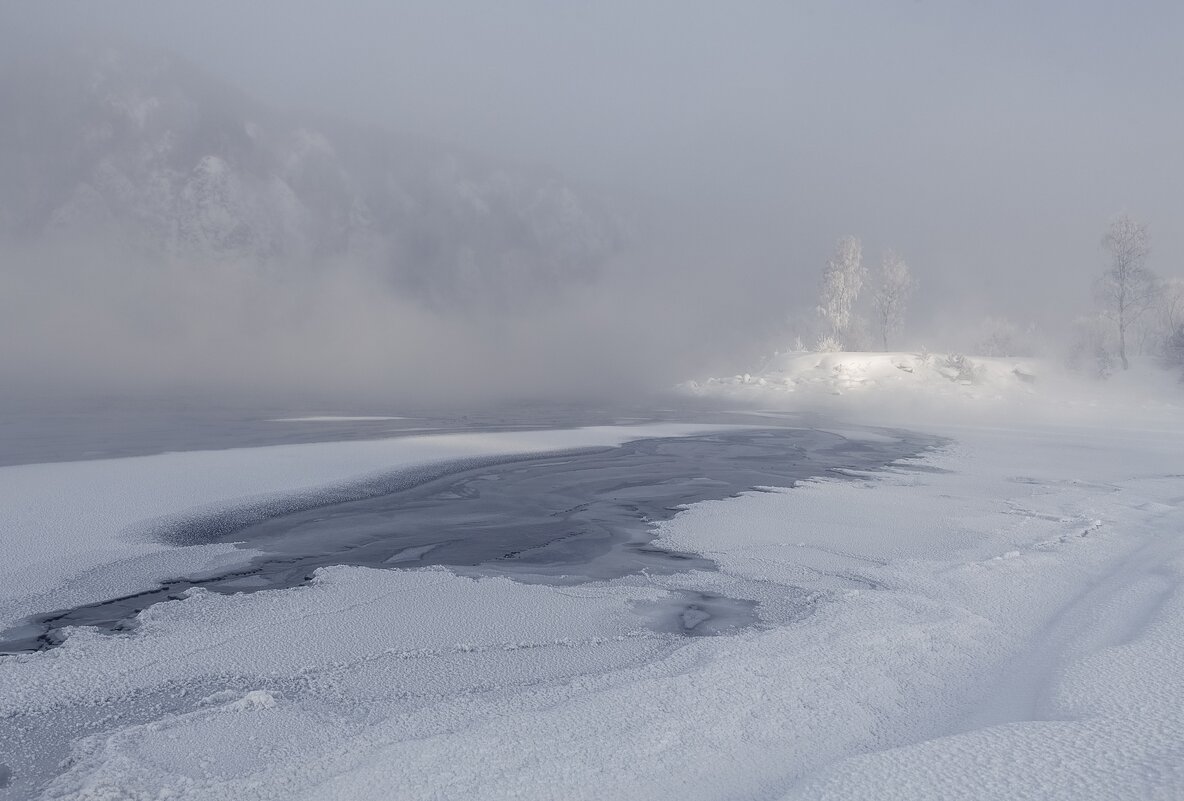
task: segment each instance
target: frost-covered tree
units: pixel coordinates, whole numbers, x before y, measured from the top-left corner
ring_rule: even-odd
[[[1112,222],[1102,242],[1103,247],[1110,253],[1111,265],[1097,282],[1096,293],[1105,310],[1114,322],[1118,336],[1118,353],[1123,369],[1129,369],[1126,344],[1127,333],[1132,324],[1150,307],[1155,296],[1156,281],[1153,272],[1146,268],[1145,263],[1149,252],[1147,227],[1124,214]]]
[[[862,289],[866,271],[862,263],[862,251],[859,239],[851,235],[839,240],[834,253],[828,261],[823,273],[821,294],[818,312],[823,321],[824,329],[822,336],[837,342],[845,342],[852,330],[854,321],[854,307]]]
[[[1158,355],[1164,355],[1163,351],[1168,347],[1169,341],[1184,325],[1184,279],[1172,277],[1160,280],[1155,289],[1155,296],[1146,319],[1141,326],[1144,341],[1150,351]]]
[[[883,255],[878,276],[878,284],[873,300],[879,332],[884,350],[888,349],[889,335],[897,332],[902,328],[908,299],[914,288],[914,281],[907,263],[899,254],[889,250]]]
[[[978,341],[975,346],[978,353],[983,356],[1000,357],[1029,357],[1037,355],[1041,349],[1041,336],[1035,325],[1021,326],[1004,317],[988,316],[982,322]]]
[[[1168,336],[1163,344],[1161,357],[1166,367],[1184,367],[1184,323],[1182,323]]]
[[[1079,318],[1074,323],[1072,345],[1068,355],[1067,363],[1070,368],[1085,373],[1091,373],[1101,379],[1108,378],[1112,374],[1113,357],[1117,349],[1116,332],[1108,315],[1100,313]]]

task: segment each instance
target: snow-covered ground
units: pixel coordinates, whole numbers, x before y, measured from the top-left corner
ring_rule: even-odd
[[[720,571],[633,577],[567,587],[462,577],[444,569],[389,571],[342,567],[322,570],[312,586],[234,596],[201,592],[148,609],[135,632],[117,637],[79,629],[54,651],[0,658],[0,761],[12,767],[14,791],[23,769],[3,756],[4,742],[38,736],[65,761],[43,795],[48,798],[339,799],[374,798],[454,799],[1181,798],[1184,791],[1184,516],[1184,428],[1162,415],[1146,426],[1130,416],[1106,425],[1031,422],[997,425],[916,424],[951,439],[945,448],[879,473],[845,475],[691,506],[660,526],[661,545],[709,555]],[[13,571],[64,580],[78,573],[51,566],[52,548],[65,548],[93,566],[127,556],[123,548],[143,547],[115,536],[137,521],[231,498],[335,481],[377,468],[392,452],[361,460],[361,446],[397,449],[401,440],[150,457],[149,467],[120,459],[139,485],[163,474],[146,500],[133,493],[97,516],[93,548],[83,553],[65,532]],[[647,611],[680,588],[756,600],[760,625],[722,636],[685,639],[645,624]],[[1,472],[8,523],[25,520],[21,542],[34,547],[34,507],[21,507],[26,489],[39,498],[36,514],[54,514],[53,484],[104,493],[100,469],[71,463]],[[506,442],[469,437],[466,453],[610,443],[630,435],[630,429],[504,435]],[[196,476],[205,490],[186,496],[168,482]],[[227,469],[246,484],[220,485]]]
[[[1117,371],[1106,381],[1068,370],[1054,359],[992,357],[922,352],[816,352],[792,351],[773,355],[749,373],[687,381],[680,389],[689,394],[778,408],[813,409],[882,421],[995,419],[1006,423],[1018,419],[1063,422],[1068,417],[1091,422],[1111,415],[1176,420],[1184,410],[1184,385],[1179,374],[1137,361],[1131,371]]]

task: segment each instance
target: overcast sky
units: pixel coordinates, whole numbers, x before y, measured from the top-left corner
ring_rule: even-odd
[[[817,272],[838,235],[860,234],[871,259],[886,245],[902,250],[928,289],[923,297],[1024,315],[1052,305],[1076,311],[1089,300],[1089,280],[1104,264],[1098,243],[1109,218],[1123,210],[1151,224],[1154,268],[1179,275],[1184,264],[1184,63],[1184,10],[1175,2],[713,2],[610,0],[585,3],[532,0],[309,3],[299,0],[5,3],[0,21],[11,34],[33,41],[98,34],[172,49],[271,103],[324,111],[455,142],[498,156],[549,164],[578,178],[658,201],[686,231],[689,251],[748,280]]]

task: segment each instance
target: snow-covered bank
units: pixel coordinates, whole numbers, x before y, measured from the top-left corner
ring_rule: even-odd
[[[118,638],[80,630],[53,652],[0,659],[0,717],[9,728],[35,723],[78,737],[69,766],[44,795],[62,798],[563,798],[712,799],[725,798],[1178,798],[1184,790],[1180,753],[1184,738],[1184,678],[1177,669],[1184,616],[1184,481],[1179,472],[1184,432],[1033,426],[1014,428],[945,428],[954,445],[888,472],[805,482],[797,487],[693,505],[661,527],[662,544],[710,554],[720,572],[630,578],[566,588],[462,578],[446,571],[324,570],[311,587],[241,596],[198,594],[150,609],[137,632]],[[673,590],[688,588],[755,600],[763,624],[738,634],[689,640],[652,631],[638,613]]]
[[[175,549],[144,537],[145,523],[161,517],[204,511],[247,500],[314,491],[330,485],[358,482],[371,475],[449,460],[586,447],[606,447],[645,437],[674,436],[721,428],[670,424],[643,426],[607,426],[571,430],[443,435],[176,453],[116,459],[0,467],[0,527],[4,540],[4,559],[0,569],[0,629],[29,615],[142,591],[161,579],[222,567],[250,555],[227,544]]]
[[[713,554],[730,574],[766,581],[825,586],[837,576],[849,581],[850,592],[818,619],[837,639],[825,645],[825,668],[803,658],[800,669],[825,687],[850,688],[846,720],[862,722],[845,756],[816,771],[807,763],[788,781],[784,798],[1171,799],[1184,795],[1184,677],[1172,667],[1182,655],[1184,614],[1184,481],[1178,472],[1181,433],[1022,428],[1012,431],[961,428],[944,431],[958,440],[945,454],[924,461],[946,473],[878,478],[864,486],[818,481],[791,491],[753,497],[743,513],[734,504],[700,504],[679,521],[670,544],[690,548],[727,538],[731,546]],[[819,718],[817,728],[827,733],[841,727]]]
[[[797,351],[774,355],[752,373],[688,381],[679,388],[689,394],[775,408],[811,410],[883,421],[890,419],[899,422],[964,419],[968,417],[1008,421],[1016,419],[1064,421],[1066,415],[1082,421],[1134,415],[1144,422],[1150,417],[1173,419],[1184,414],[1184,387],[1178,374],[1145,364],[1102,380],[1072,373],[1054,360],[908,352],[844,352],[822,353]]]

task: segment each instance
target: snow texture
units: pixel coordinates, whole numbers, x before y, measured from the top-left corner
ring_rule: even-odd
[[[24,790],[46,798],[333,799],[375,798],[684,799],[801,798],[1166,799],[1184,796],[1184,679],[1179,670],[1184,609],[1184,481],[1179,470],[1184,428],[1029,426],[940,428],[952,445],[886,472],[840,476],[688,507],[660,527],[660,544],[711,555],[721,571],[557,587],[458,577],[446,570],[325,569],[309,587],[236,596],[201,593],[150,608],[135,632],[115,637],[79,630],[55,651],[0,659],[0,719],[9,731],[35,729],[50,754],[54,732],[74,731],[67,762],[50,784]],[[733,635],[685,639],[644,627],[637,609],[687,587],[755,600],[762,623]],[[283,464],[281,448],[227,454],[246,477]],[[12,761],[14,788],[36,764]],[[628,435],[617,429],[584,434],[605,442]],[[331,449],[319,453],[317,475],[327,475]]]
[[[919,352],[815,352],[793,351],[774,355],[752,373],[690,381],[680,386],[681,391],[695,396],[726,399],[772,409],[815,410],[870,422],[891,421],[906,425],[918,420],[993,420],[1005,425],[1014,420],[1060,422],[1070,419],[1092,424],[1115,418],[1132,418],[1175,426],[1184,405],[1177,375],[1142,363],[1106,382],[1082,377],[1049,360]]]

